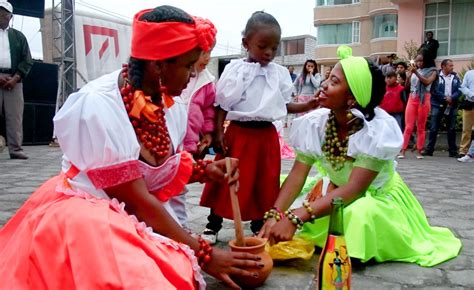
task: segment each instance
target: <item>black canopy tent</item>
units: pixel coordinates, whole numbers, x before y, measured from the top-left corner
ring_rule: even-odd
[[[13,8],[13,14],[33,17],[38,18],[44,18],[45,1],[43,0],[7,0],[12,4]]]

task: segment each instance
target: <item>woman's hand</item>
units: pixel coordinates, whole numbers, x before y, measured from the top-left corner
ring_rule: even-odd
[[[414,73],[416,73],[417,69],[416,65],[414,64],[410,64],[408,68],[408,71],[413,74]]]
[[[212,144],[212,135],[208,133],[209,134],[204,134],[201,139],[199,143],[198,144],[197,152],[200,156],[202,153],[202,152]]]
[[[268,239],[270,235],[270,232],[272,228],[277,222],[275,219],[276,218],[269,218],[264,224],[260,230],[258,236],[260,238],[264,238]]]
[[[241,289],[229,276],[233,275],[245,277],[258,277],[258,273],[251,271],[254,269],[256,270],[264,267],[260,257],[252,254],[240,252],[231,252],[222,250],[214,246],[212,254],[212,258],[210,262],[204,265],[203,270],[210,275],[218,279],[223,281],[231,287],[237,289]]]
[[[231,164],[229,172],[226,169],[226,160],[222,159],[211,163],[207,165],[205,170],[206,176],[209,180],[217,181],[228,180],[229,185],[237,182],[239,178],[239,170],[238,168],[239,164],[239,160],[235,158],[228,158],[231,160]],[[236,187],[236,192],[238,189]]]
[[[269,237],[269,241],[271,245],[278,243],[282,241],[288,241],[292,239],[296,231],[296,227],[289,219],[285,217],[274,225],[272,227],[270,231]]]

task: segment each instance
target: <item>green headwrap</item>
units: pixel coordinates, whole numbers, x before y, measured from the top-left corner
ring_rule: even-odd
[[[337,48],[337,54],[340,59],[341,64],[346,78],[349,86],[357,102],[361,107],[365,108],[371,100],[372,82],[372,75],[369,68],[368,63],[363,57],[356,57],[352,56],[352,49],[348,46],[342,45]]]

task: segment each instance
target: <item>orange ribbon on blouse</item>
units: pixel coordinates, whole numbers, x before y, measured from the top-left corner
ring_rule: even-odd
[[[154,123],[158,121],[158,115],[154,112],[160,108],[151,102],[151,96],[145,96],[144,92],[140,90],[136,90],[133,96],[133,106],[129,114],[131,116],[140,119],[141,114],[151,122]],[[166,108],[170,108],[174,103],[173,98],[166,94],[162,94],[163,102]]]
[[[140,119],[142,113],[150,122],[154,123],[159,119],[155,112],[158,108],[158,106],[154,105],[151,100],[151,96],[145,96],[143,91],[139,90],[136,90],[133,97],[133,106],[129,114],[131,116]]]

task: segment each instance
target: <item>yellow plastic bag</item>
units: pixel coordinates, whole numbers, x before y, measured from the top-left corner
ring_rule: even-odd
[[[294,237],[293,240],[289,241],[281,242],[272,246],[268,242],[265,249],[270,255],[274,260],[286,260],[290,259],[301,258],[307,260],[311,258],[313,254],[315,249],[315,245],[308,241],[304,239],[298,237]]]

